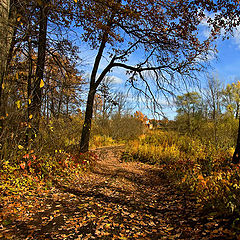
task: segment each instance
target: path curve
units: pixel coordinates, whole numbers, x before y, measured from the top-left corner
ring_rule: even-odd
[[[173,187],[161,174],[161,170],[154,166],[136,162],[120,162],[121,153],[125,150],[123,146],[115,146],[96,149],[94,151],[99,157],[92,171],[83,175],[75,185],[70,188],[58,185],[54,192],[48,200],[46,210],[35,214],[30,222],[16,222],[13,229],[15,232],[15,239],[126,239],[200,239],[204,240],[213,239],[237,239],[228,229],[228,224],[227,220],[221,219],[213,219],[202,214],[199,210],[199,205],[193,195],[182,192]]]

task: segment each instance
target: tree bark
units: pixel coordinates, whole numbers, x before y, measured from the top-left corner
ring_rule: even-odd
[[[240,117],[239,119],[239,124],[238,133],[237,142],[234,154],[233,153],[232,163],[236,164],[240,163]]]
[[[51,97],[50,102],[51,100],[50,107],[50,113],[51,113],[50,117],[53,118],[55,117],[55,111],[54,96],[54,90],[52,86],[50,92],[51,90]]]
[[[83,153],[87,152],[89,148],[89,144],[91,129],[91,127],[93,112],[94,99],[96,91],[99,85],[102,81],[106,75],[111,69],[114,65],[114,63],[115,57],[113,57],[111,61],[102,72],[98,78],[97,79],[97,74],[99,67],[100,62],[102,58],[105,47],[107,42],[110,29],[113,23],[113,20],[115,16],[116,12],[114,11],[111,16],[106,26],[106,30],[103,34],[97,55],[95,59],[93,69],[91,74],[90,83],[90,89],[88,95],[87,105],[86,107],[85,118],[83,127],[82,132],[80,144],[80,152]],[[120,2],[120,0],[117,1]]]
[[[17,28],[16,25],[17,6],[15,6],[15,4],[14,0],[4,0],[0,2],[0,116],[2,117],[0,121],[0,135],[2,138],[2,134],[4,129],[4,118],[6,115],[6,102],[4,98],[5,97],[4,90],[5,81],[5,77],[7,74],[9,65],[11,61],[12,57],[13,49],[15,45],[15,37]]]
[[[236,113],[235,118],[238,119],[239,117],[239,102],[236,102],[236,106],[237,104],[236,109]]]
[[[10,0],[3,0],[0,4],[0,105],[2,96],[4,76],[6,68],[7,57],[8,53],[9,39],[9,27],[10,29],[9,22],[10,2]]]
[[[96,90],[93,86],[91,90],[91,87],[88,96],[87,104],[86,108],[84,124],[83,126],[81,138],[80,147],[80,152],[83,153],[87,152],[89,148],[89,144],[91,128],[92,119],[93,111],[94,98],[95,96]]]
[[[40,86],[41,80],[43,80],[44,71],[46,54],[47,29],[48,15],[48,4],[49,0],[45,0],[43,4],[40,7],[40,16],[39,23],[40,21],[39,30],[38,49],[37,66],[36,71],[35,80],[33,88],[31,110],[33,117],[32,126],[33,130],[34,128],[35,134],[38,133],[41,113],[42,99],[42,89]]]
[[[31,121],[30,116],[30,103],[31,99],[32,81],[33,63],[32,54],[33,50],[32,48],[32,44],[30,36],[28,36],[28,65],[29,63],[28,70],[27,88],[27,91],[28,104],[27,113],[27,121],[29,126],[30,121]],[[26,136],[25,143],[27,147],[29,142],[29,138],[30,130],[28,126],[28,128],[26,134]]]

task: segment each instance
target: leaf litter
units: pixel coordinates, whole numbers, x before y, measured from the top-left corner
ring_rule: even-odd
[[[186,191],[178,189],[161,176],[161,170],[154,166],[136,162],[123,162],[119,160],[123,147],[104,147],[94,151],[100,157],[92,171],[82,175],[78,182],[73,182],[71,186],[56,182],[51,188],[47,190],[39,186],[37,190],[19,195],[6,195],[1,198],[0,207],[0,239],[107,239],[207,239],[240,239],[230,228],[230,220],[213,214],[211,216],[203,211],[203,207],[197,201],[194,195]]]

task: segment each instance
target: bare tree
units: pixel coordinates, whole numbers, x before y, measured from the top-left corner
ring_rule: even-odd
[[[194,71],[201,71],[204,67],[204,60],[206,60],[211,49],[211,42],[220,33],[219,29],[224,27],[227,31],[234,27],[236,18],[239,17],[239,5],[237,1],[223,2],[216,4],[212,1],[178,1],[170,2],[165,0],[159,1],[142,0],[140,1],[106,1],[102,0],[96,1],[85,1],[77,0],[77,26],[82,26],[83,33],[83,40],[89,43],[97,52],[91,73],[90,84],[80,145],[80,151],[84,152],[88,151],[89,142],[93,109],[94,96],[100,84],[109,72],[115,68],[124,68],[129,76],[129,82],[133,87],[141,92],[146,96],[157,102],[156,96],[159,92],[165,94],[171,92],[170,89],[175,87],[187,78],[192,78]],[[215,19],[209,19],[209,23],[214,27],[208,39],[200,41],[197,35],[197,27],[201,22],[202,19],[207,17],[204,13],[205,10],[215,13]],[[138,62],[131,64],[130,57],[133,53],[137,53]],[[104,57],[108,62],[101,72],[99,68],[101,62]]]
[[[208,80],[208,82],[205,96],[207,105],[209,106],[211,118],[213,120],[214,128],[214,134],[215,144],[217,144],[217,125],[221,111],[222,90],[223,87],[219,79],[215,76],[210,77],[209,75]]]

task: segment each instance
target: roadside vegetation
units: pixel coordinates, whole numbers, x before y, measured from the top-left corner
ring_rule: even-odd
[[[236,133],[238,128],[239,110],[239,81],[225,87],[214,77],[208,81],[209,92],[190,92],[177,97],[176,101],[177,115],[174,121],[163,120],[161,121],[152,120],[153,129],[148,131],[137,139],[128,143],[126,152],[122,155],[122,159],[126,161],[138,161],[159,166],[161,169],[161,174],[171,183],[173,182],[182,189],[186,189],[196,194],[199,203],[206,212],[212,212],[212,214],[221,216],[225,214],[233,216],[233,226],[239,230],[239,226],[240,203],[239,204],[240,174],[239,165],[231,163],[234,152],[237,138]],[[210,90],[213,85],[217,86],[214,93]]]

